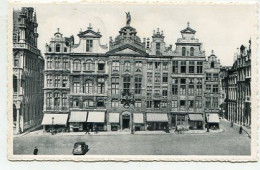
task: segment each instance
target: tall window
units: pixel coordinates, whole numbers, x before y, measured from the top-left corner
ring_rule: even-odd
[[[152,84],[152,80],[153,80],[152,76],[152,72],[147,72],[147,84]]]
[[[80,71],[81,69],[80,68],[80,64],[81,64],[80,60],[74,60],[73,65],[73,70],[76,71]]]
[[[60,67],[60,58],[56,58],[55,61],[55,69],[59,69]]]
[[[105,82],[104,77],[100,77],[99,79],[98,77],[98,92],[99,94],[103,94],[105,91]]]
[[[206,84],[206,92],[210,93],[211,91],[211,84]]]
[[[117,72],[119,71],[119,61],[112,61],[112,71]]]
[[[168,81],[168,74],[167,73],[163,73],[163,80],[162,81],[163,83],[167,83]]]
[[[160,72],[155,72],[155,77],[154,78],[155,82],[160,82],[161,81],[160,78],[161,80]]]
[[[88,107],[93,107],[94,105],[94,104],[93,100],[89,99],[85,100],[83,103],[83,107],[87,108]]]
[[[54,96],[54,106],[55,110],[59,109],[60,103],[60,94],[59,93],[55,93]]]
[[[67,48],[65,46],[64,51],[65,52],[67,52]]]
[[[160,43],[158,42],[156,42],[156,51],[160,51]]]
[[[152,86],[147,86],[147,97],[151,97],[152,95]]]
[[[162,108],[167,108],[167,101],[162,101],[162,102],[161,105],[162,103]]]
[[[147,101],[146,104],[146,108],[152,108],[152,101]]]
[[[98,99],[97,102],[97,107],[105,107],[105,104],[103,99]]]
[[[194,56],[194,48],[192,46],[190,49],[190,56]]]
[[[87,60],[85,64],[84,62],[83,68],[84,66],[84,70],[88,71],[92,71],[92,61],[91,60]]]
[[[186,61],[181,61],[181,73],[186,73]]]
[[[176,100],[172,100],[172,108],[177,108],[178,106],[178,101]]]
[[[16,59],[14,61],[14,67],[19,67],[19,61],[20,60]]]
[[[80,93],[80,86],[79,82],[74,82],[73,85],[73,92],[76,93]]]
[[[142,70],[142,61],[136,61],[135,64],[135,71],[137,72],[141,72]]]
[[[193,108],[194,106],[194,101],[193,100],[189,100],[188,102],[188,106],[189,108]]]
[[[111,80],[111,93],[114,94],[119,94],[119,77],[112,77]]]
[[[59,87],[60,85],[60,80],[59,76],[56,76],[55,79],[55,87]]]
[[[47,59],[47,69],[52,69],[52,60],[49,56]]]
[[[130,72],[130,61],[125,61],[124,64],[124,71],[128,72],[129,70]]]
[[[168,93],[168,92],[167,88],[163,88],[162,92],[162,96],[165,97],[167,97]]]
[[[60,44],[56,44],[56,52],[60,52]]]
[[[215,84],[213,86],[213,93],[218,93],[218,86],[219,85]]]
[[[99,61],[98,66],[98,70],[100,71],[104,71],[105,69],[105,62],[103,61]]]
[[[180,108],[183,109],[186,107],[186,101],[184,100],[180,100]]]
[[[203,62],[197,62],[197,73],[202,73],[203,71]]]
[[[213,97],[213,108],[218,108],[218,97]]]
[[[63,67],[65,70],[69,69],[69,65],[68,60],[69,59],[65,58],[63,60]]]
[[[47,75],[47,87],[52,87],[53,86],[52,81],[52,76],[51,75]]]
[[[123,78],[123,91],[124,93],[129,95],[130,93],[130,84],[131,78],[128,76],[127,76]]]
[[[47,93],[46,94],[46,106],[47,108],[51,108],[52,103],[51,102],[52,96],[50,92],[49,92]]]
[[[180,84],[181,82],[180,87],[180,94],[182,95],[186,95],[186,79],[181,79],[181,80]]]
[[[147,62],[147,69],[152,69],[153,67],[153,63],[151,62]]]
[[[140,99],[136,99],[135,104],[136,109],[137,108],[141,108],[142,107],[142,103]]]
[[[85,82],[85,86],[84,93],[89,94],[91,94],[93,91],[93,84],[92,80],[88,80]]]
[[[67,107],[67,103],[68,105],[67,100],[67,93],[63,93],[62,96],[62,107]]]
[[[184,47],[182,47],[182,56],[185,56],[186,54],[186,48]]]
[[[160,105],[161,101],[159,100],[155,100],[154,103],[154,108],[158,110],[159,108],[160,110]]]
[[[178,95],[178,79],[173,79],[172,84],[172,95]]]
[[[211,108],[211,98],[210,97],[206,97],[206,108]]]
[[[196,108],[201,109],[202,107],[202,101],[201,100],[197,100],[196,103]]]
[[[214,61],[212,61],[211,64],[211,68],[214,68]]]
[[[163,70],[168,70],[168,64],[169,63],[165,62],[163,64]]]
[[[178,61],[173,61],[172,72],[173,73],[178,73]]]
[[[74,100],[73,103],[73,107],[79,107],[79,101],[78,100]]]
[[[142,82],[142,78],[140,77],[135,77],[135,94],[141,94]]]
[[[190,61],[189,64],[189,73],[194,73],[194,69],[195,65],[194,61]]]
[[[194,86],[192,78],[189,83],[189,87],[188,94],[190,95],[194,95]]]
[[[216,82],[218,80],[219,74],[217,73],[213,73],[213,78]]]
[[[162,63],[158,62],[155,62],[155,69],[160,69],[160,64]]]
[[[112,108],[116,108],[119,107],[119,101],[114,99],[111,101],[111,106]]]
[[[198,80],[197,85],[197,95],[202,95],[202,85],[201,80],[202,79]]]
[[[86,50],[87,52],[91,52],[93,47],[93,40],[86,40]]]

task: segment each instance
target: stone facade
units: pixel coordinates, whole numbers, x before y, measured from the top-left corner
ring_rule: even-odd
[[[55,126],[55,127],[72,131],[91,131],[98,130],[102,131],[127,130],[131,131],[144,130],[162,130],[174,128],[179,125],[189,129],[204,129],[205,125],[205,114],[204,93],[206,58],[200,42],[194,37],[196,32],[188,25],[181,33],[182,37],[177,40],[175,50],[172,49],[172,45],[167,46],[164,40],[164,33],[158,29],[154,31],[152,37],[141,40],[137,33],[136,29],[130,26],[130,22],[119,30],[119,36],[109,39],[109,47],[100,44],[101,33],[89,26],[87,30],[78,34],[79,40],[78,44],[74,44],[74,37],[64,37],[59,31],[55,33],[49,44],[46,44],[46,57],[44,94],[45,98],[44,111],[46,118],[42,123],[47,131]],[[64,119],[63,123],[57,122],[56,115],[63,115]],[[47,118],[51,114],[52,120]],[[220,63],[217,61],[216,66]]]
[[[14,132],[18,134],[30,128],[40,125],[42,119],[43,113],[42,114],[43,106],[43,77],[44,61],[39,49],[37,47],[37,41],[38,37],[37,28],[38,27],[36,15],[33,8],[24,7],[20,10],[14,10],[13,15],[13,118]]]

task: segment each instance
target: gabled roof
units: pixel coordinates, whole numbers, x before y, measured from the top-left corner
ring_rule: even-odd
[[[119,54],[130,55],[132,54],[142,56],[146,56],[149,54],[145,52],[145,51],[133,46],[134,45],[129,44],[125,44],[121,46],[112,50],[108,51],[107,54],[116,54],[114,55]]]
[[[81,32],[77,35],[80,37],[87,37],[96,38],[100,38],[103,36],[98,32],[96,32],[90,29],[87,30],[83,32]]]
[[[196,31],[192,29],[188,26],[187,28],[181,31],[181,33],[195,34],[196,32]]]

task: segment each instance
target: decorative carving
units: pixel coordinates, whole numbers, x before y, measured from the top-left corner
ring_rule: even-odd
[[[126,18],[127,22],[126,20],[126,25],[129,26],[131,22],[131,17],[130,12],[126,12]]]

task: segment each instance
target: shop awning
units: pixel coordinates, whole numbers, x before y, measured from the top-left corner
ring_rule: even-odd
[[[42,122],[42,125],[66,125],[67,123],[68,118],[68,114],[44,114]]]
[[[72,111],[70,115],[69,122],[86,122],[87,117],[87,113],[85,110],[84,112],[80,111]]]
[[[219,119],[219,115],[218,114],[214,114],[210,113],[208,118],[208,122],[211,123],[219,123],[220,122]]]
[[[89,112],[87,122],[100,123],[104,123],[105,119],[105,112]]]
[[[112,123],[119,123],[119,113],[109,113],[109,122]]]
[[[202,114],[189,114],[189,119],[192,121],[203,121],[203,119]]]
[[[134,113],[133,115],[133,119],[134,123],[144,123],[143,117],[143,113]]]
[[[147,122],[168,122],[168,117],[166,113],[147,113]]]

